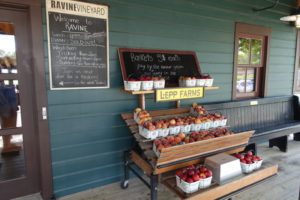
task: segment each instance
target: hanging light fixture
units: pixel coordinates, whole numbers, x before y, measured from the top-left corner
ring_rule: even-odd
[[[297,9],[295,13],[291,15],[280,18],[281,21],[294,22],[294,24],[296,28],[300,28],[300,0],[297,0]]]

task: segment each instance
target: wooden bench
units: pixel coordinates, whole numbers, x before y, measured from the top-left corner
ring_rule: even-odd
[[[219,112],[228,118],[228,124],[230,125],[230,129],[236,132],[241,132],[249,130],[255,130],[255,133],[250,140],[247,149],[249,149],[256,151],[256,144],[269,141],[269,147],[277,146],[281,151],[286,152],[288,148],[287,143],[288,139],[288,135],[293,133],[295,134],[294,139],[300,141],[300,124],[299,101],[297,96],[282,96],[280,97],[271,97],[258,99],[234,101],[230,102],[204,104],[204,107],[210,112]]]

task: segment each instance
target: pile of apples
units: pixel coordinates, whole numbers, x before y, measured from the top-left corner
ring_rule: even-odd
[[[172,136],[172,135],[162,138],[154,140],[153,144],[155,145],[156,149],[156,150],[160,151],[164,148],[166,148],[174,146],[179,145],[196,142],[197,141],[205,140],[234,134],[233,132],[229,131],[225,128],[221,128],[217,129],[209,130],[204,130],[197,132],[193,132],[190,134],[179,133],[178,135]]]
[[[213,176],[213,175],[212,171],[201,165],[197,164],[198,165],[191,165],[180,170],[176,172],[176,176],[180,177],[180,179],[188,183],[191,183],[199,181],[199,180],[208,178]]]
[[[208,113],[203,107],[203,106],[196,104],[198,103],[193,103],[191,107],[191,111],[192,113],[203,114],[208,114]]]
[[[155,81],[164,81],[165,79],[161,77],[152,77],[152,80]]]
[[[152,77],[150,76],[143,76],[138,79],[141,81],[151,81],[152,79]]]
[[[202,75],[198,78],[196,79],[211,79],[213,78],[209,75]]]
[[[129,78],[128,81],[153,81],[166,80],[164,78],[158,77],[144,76],[143,76],[139,78]]]
[[[260,161],[263,159],[258,156],[255,156],[252,151],[248,151],[245,153],[239,153],[235,154],[235,157],[241,160],[240,161],[240,162],[246,164],[252,164],[258,161]]]
[[[199,124],[212,121],[225,119],[225,117],[219,114],[213,113],[215,114],[209,114],[205,116],[199,115],[201,116],[198,116],[192,115],[180,118],[176,117],[174,117],[168,120],[165,119],[161,120],[153,121],[149,121],[145,120],[141,121],[143,123],[138,123],[149,130],[155,130],[161,128],[166,128],[176,126],[188,125],[193,124]]]
[[[152,120],[152,118],[149,112],[140,108],[136,108],[134,111],[134,118],[136,122],[140,125],[144,124],[147,121]]]
[[[197,78],[195,77],[186,77],[182,76],[178,79],[183,80],[195,80]]]

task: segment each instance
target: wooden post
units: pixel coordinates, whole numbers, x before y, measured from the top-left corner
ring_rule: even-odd
[[[178,108],[180,108],[180,100],[177,100],[175,103],[175,107]]]
[[[145,109],[145,94],[140,94],[139,97],[139,107],[143,109],[144,111]]]

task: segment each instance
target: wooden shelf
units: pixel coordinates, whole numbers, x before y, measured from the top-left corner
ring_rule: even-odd
[[[155,93],[155,90],[143,91],[129,91],[122,88],[122,89],[119,90],[122,91],[122,92],[134,95],[148,94],[152,94]],[[220,88],[217,86],[213,86],[211,87],[204,87],[205,90],[215,90]]]
[[[176,181],[175,177],[169,178],[163,181],[164,186],[165,185],[175,194],[181,199],[195,200],[200,199],[217,199],[229,195],[233,192],[240,192],[257,184],[265,181],[277,174],[278,170],[278,165],[272,165],[266,162],[260,169],[249,174],[244,174],[235,178],[231,179],[227,181],[221,185],[215,184],[210,187],[206,189],[203,189],[191,194],[186,194],[182,191],[176,186]]]

